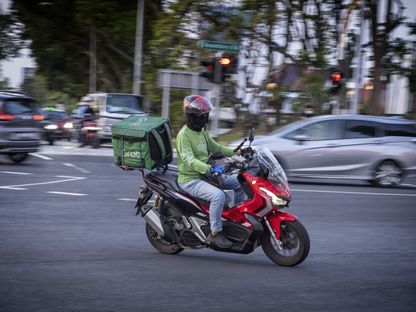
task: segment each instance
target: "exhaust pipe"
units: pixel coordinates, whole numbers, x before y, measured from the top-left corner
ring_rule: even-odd
[[[143,218],[151,227],[154,230],[161,236],[165,235],[160,217],[159,213],[156,211],[154,207],[151,207],[151,209],[146,209],[144,206],[142,209],[142,213],[144,214]],[[147,211],[147,212],[144,211],[148,210]]]

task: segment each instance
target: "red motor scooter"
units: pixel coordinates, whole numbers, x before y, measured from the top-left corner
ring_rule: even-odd
[[[81,130],[80,128],[81,136],[81,143],[80,147],[85,147],[83,146],[89,145],[93,147],[94,148],[98,148],[100,144],[100,140],[98,134],[98,132],[102,129],[98,125],[96,120],[94,116],[89,114],[84,117],[84,119],[81,123]]]
[[[154,248],[163,253],[174,254],[181,252],[186,248],[197,248],[206,247],[219,251],[247,254],[253,252],[260,244],[266,255],[275,263],[284,266],[294,266],[303,262],[309,253],[310,243],[308,233],[296,216],[283,211],[288,205],[291,199],[291,192],[283,169],[268,148],[262,147],[252,149],[248,147],[241,156],[234,156],[226,160],[224,174],[237,174],[242,187],[249,199],[230,208],[227,202],[222,214],[223,222],[223,233],[233,244],[230,248],[224,249],[209,243],[207,237],[210,231],[209,222],[209,203],[193,197],[180,189],[177,183],[177,174],[171,170],[153,171],[144,176],[145,185],[141,190],[136,206],[137,210],[146,222],[146,232],[148,239]],[[250,135],[250,145],[254,138],[254,130]],[[235,150],[240,150],[247,138]],[[155,193],[153,204],[148,204]]]

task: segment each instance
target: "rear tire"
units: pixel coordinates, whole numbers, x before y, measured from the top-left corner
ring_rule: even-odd
[[[8,156],[13,162],[17,164],[22,162],[28,158],[28,153],[16,153],[12,154],[9,154]]]
[[[293,222],[281,222],[281,235],[280,239],[282,243],[282,250],[279,250],[274,241],[269,230],[265,230],[261,238],[261,243],[263,250],[269,259],[281,266],[294,266],[303,262],[309,254],[310,246],[310,241],[309,236],[304,226],[298,220]]]
[[[175,243],[171,243],[160,237],[159,236],[156,231],[155,232],[147,222],[146,225],[146,235],[149,241],[154,248],[158,251],[165,254],[177,254],[183,251],[184,249],[177,244]]]
[[[374,178],[373,182],[376,186],[385,187],[393,187],[399,185],[403,178],[403,171],[399,165],[395,161],[387,160],[380,163],[377,167],[374,172]]]

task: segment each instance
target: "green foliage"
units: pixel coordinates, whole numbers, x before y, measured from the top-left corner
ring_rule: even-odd
[[[29,94],[36,99],[39,104],[44,107],[48,106],[55,107],[56,104],[61,104],[65,105],[66,109],[69,111],[76,107],[77,102],[78,104],[79,98],[77,97],[72,97],[66,93],[62,91],[54,91],[49,89],[47,78],[41,75],[37,74],[32,77],[26,79],[21,86],[21,89]]]
[[[90,45],[90,35],[94,30],[97,40],[97,90],[110,92],[131,92],[135,41],[136,17],[137,1],[119,0],[90,1],[84,0],[52,0],[47,2],[39,0],[14,0],[13,5],[13,15],[25,25],[22,37],[31,41],[30,48],[37,63],[39,73],[47,78],[50,90],[66,93],[71,97],[79,98],[87,93],[88,89]],[[152,36],[152,22],[157,11],[161,9],[160,1],[147,2],[145,9],[144,32],[144,54],[146,54],[147,42]]]

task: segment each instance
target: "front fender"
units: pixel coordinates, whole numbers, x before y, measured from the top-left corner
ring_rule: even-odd
[[[280,239],[280,235],[281,231],[280,232],[281,227],[281,223],[286,221],[291,222],[297,221],[297,217],[295,215],[291,214],[281,211],[280,211],[275,214],[269,215],[267,218],[268,223],[269,221],[270,226],[274,232],[277,239]]]

